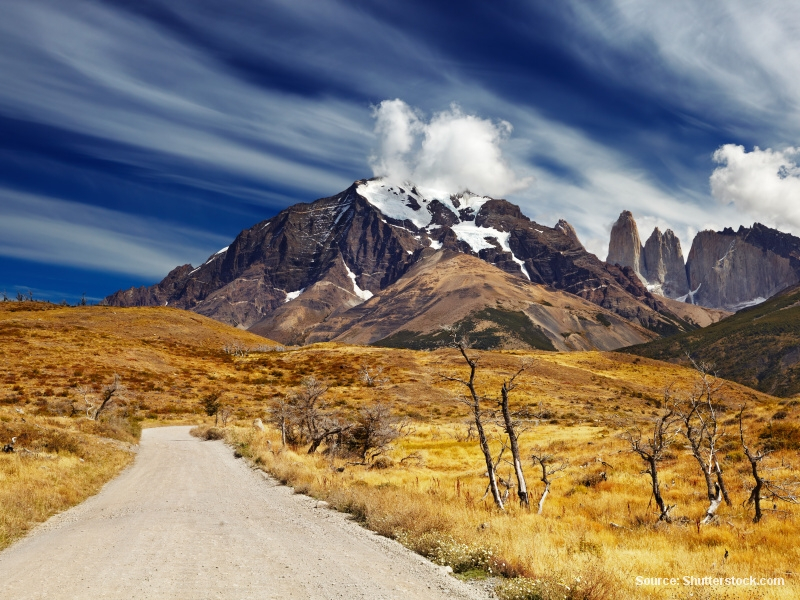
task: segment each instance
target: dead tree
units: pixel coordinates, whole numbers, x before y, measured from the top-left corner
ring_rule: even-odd
[[[470,356],[467,352],[469,345],[467,340],[454,332],[452,346],[457,348],[470,370],[468,379],[461,378],[444,375],[439,375],[443,380],[457,382],[466,388],[469,393],[469,397],[461,397],[460,401],[471,410],[478,436],[479,444],[485,460],[489,482],[489,489],[496,505],[500,510],[504,510],[504,504],[498,486],[495,464],[493,460],[483,422],[484,416],[484,410],[482,406],[483,397],[478,394],[475,385],[475,379],[479,358]]]
[[[377,402],[377,404],[363,408],[359,412],[356,423],[348,433],[345,445],[360,457],[362,464],[369,463],[388,450],[391,445],[399,436],[399,431],[389,409],[386,405]]]
[[[101,398],[99,407],[93,412],[92,419],[94,420],[98,420],[101,414],[110,407],[111,404],[120,396],[123,391],[119,375],[115,373],[113,382],[111,384],[104,386],[101,392]]]
[[[302,380],[301,389],[290,394],[287,400],[290,406],[291,419],[297,427],[300,440],[310,442],[308,453],[311,454],[315,453],[322,443],[349,430],[352,425],[344,422],[335,415],[326,410],[322,399],[329,387],[315,377],[311,376]]]
[[[82,385],[75,388],[76,392],[80,395],[84,405],[81,408],[86,411],[86,416],[91,419],[94,408],[94,404],[89,401],[89,396],[92,392],[92,388],[86,385]],[[75,416],[78,412],[79,408],[75,406],[75,402],[70,402],[71,408],[70,417]]]
[[[529,498],[521,460],[518,438],[518,427],[513,418],[509,405],[509,395],[518,385],[514,382],[518,376],[525,371],[528,366],[528,363],[523,363],[517,372],[509,380],[504,380],[501,389],[500,405],[503,421],[503,427],[508,437],[510,449],[512,456],[512,462],[517,481],[517,494],[519,499],[520,505],[525,508],[529,508]]]
[[[766,498],[797,504],[799,502],[797,492],[798,482],[782,483],[764,478],[759,468],[762,461],[769,453],[767,450],[761,449],[755,452],[746,444],[743,429],[743,415],[746,408],[743,404],[738,414],[740,441],[744,452],[750,464],[752,476],[754,480],[754,486],[748,498],[743,505],[753,505],[755,512],[753,522],[758,524],[763,516],[761,505],[762,493],[767,494]]]
[[[663,459],[665,451],[672,442],[676,434],[673,428],[679,417],[675,414],[674,409],[669,408],[657,419],[653,423],[652,434],[645,438],[640,428],[636,427],[629,428],[622,436],[628,443],[632,452],[638,455],[646,463],[646,469],[642,473],[646,473],[650,476],[652,495],[659,510],[659,521],[671,522],[670,512],[676,505],[666,505],[660,491],[660,485],[658,477],[658,465]]]
[[[698,383],[693,391],[682,401],[673,401],[683,426],[681,431],[687,440],[690,452],[697,462],[706,484],[709,505],[701,522],[705,524],[713,520],[719,507],[724,500],[727,504],[731,504],[724,481],[723,474],[718,458],[718,447],[724,433],[720,424],[720,408],[715,398],[722,385],[710,371],[708,365],[696,362],[690,358],[695,369],[698,373]],[[670,391],[669,387],[665,393],[665,403],[669,402]]]
[[[278,428],[281,434],[281,447],[285,448],[287,441],[289,424],[291,417],[291,413],[290,406],[285,397],[276,397],[272,405],[269,410],[269,421]]]
[[[383,367],[381,366],[371,368],[365,364],[359,371],[359,377],[364,384],[369,387],[379,387],[388,382],[390,378],[383,376]]]
[[[531,456],[534,465],[539,464],[542,472],[541,480],[545,486],[542,494],[539,500],[537,514],[542,514],[545,501],[549,493],[552,480],[551,476],[566,469],[568,465],[565,461],[560,460],[553,455],[542,452]]]

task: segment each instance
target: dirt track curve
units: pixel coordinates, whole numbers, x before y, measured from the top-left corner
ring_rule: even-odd
[[[315,500],[295,494],[236,459],[221,442],[202,442],[188,435],[188,427],[145,429],[136,463],[94,497],[50,520],[0,554],[0,598],[17,599],[252,599],[378,599],[419,600],[488,598],[485,592],[469,587],[392,541],[369,532],[335,511],[317,507]]]

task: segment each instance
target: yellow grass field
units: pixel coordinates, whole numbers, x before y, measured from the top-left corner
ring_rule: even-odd
[[[542,516],[519,508],[512,493],[502,514],[486,496],[486,469],[476,441],[468,438],[468,410],[456,397],[464,391],[439,375],[466,375],[464,360],[452,349],[423,352],[325,344],[275,351],[276,344],[194,314],[171,309],[67,308],[10,303],[0,307],[1,365],[0,376],[0,419],[6,427],[16,423],[19,408],[50,426],[94,437],[82,416],[69,416],[73,402],[80,404],[79,386],[94,386],[94,394],[117,373],[126,387],[126,410],[145,426],[177,422],[213,423],[202,411],[201,398],[215,390],[232,410],[226,437],[240,452],[299,491],[323,498],[382,534],[390,536],[466,576],[524,576],[501,581],[499,592],[503,598],[794,598],[799,596],[796,569],[800,553],[790,541],[798,536],[797,509],[792,504],[766,502],[764,521],[754,525],[751,508],[743,505],[750,491],[749,466],[738,443],[737,409],[746,402],[745,435],[754,446],[779,411],[792,436],[798,415],[798,400],[771,397],[729,382],[717,395],[724,406],[723,468],[733,505],[722,505],[713,524],[699,525],[708,503],[700,470],[680,438],[668,450],[660,476],[666,502],[676,505],[673,524],[658,523],[644,466],[619,433],[636,423],[646,426],[660,411],[665,386],[683,394],[694,386],[697,375],[690,369],[616,353],[479,352],[478,387],[489,405],[523,358],[533,361],[511,396],[512,408],[528,407],[539,415],[521,439],[525,471],[535,505],[543,485],[529,455],[539,450],[549,451],[568,465],[553,482]],[[378,469],[356,464],[352,457],[306,453],[307,446],[282,449],[276,429],[257,432],[249,425],[255,417],[268,421],[269,407],[312,375],[331,385],[323,398],[328,409],[350,418],[362,407],[383,401],[405,426]],[[109,455],[104,464],[112,465],[88,484],[63,450],[47,466],[88,494],[126,462]],[[784,586],[683,586],[682,577],[784,578]],[[798,450],[782,449],[765,459],[765,466],[781,467],[770,476],[797,477]],[[25,494],[21,468],[2,461],[0,494]],[[382,368],[388,383],[367,388],[358,377],[361,367]],[[503,432],[496,426],[489,426],[492,449],[496,454]],[[651,585],[655,577],[678,577],[679,585]],[[510,467],[501,463],[500,476],[510,478]],[[52,488],[56,479],[44,479],[36,485]],[[33,460],[13,455],[19,466]],[[0,534],[11,539],[24,528]],[[81,498],[66,494],[65,506]],[[231,352],[231,347],[250,348],[249,352]]]

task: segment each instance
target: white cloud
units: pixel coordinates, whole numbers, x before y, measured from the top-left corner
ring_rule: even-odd
[[[763,224],[784,230],[800,231],[800,168],[797,163],[800,153],[800,149],[792,147],[780,150],[754,148],[752,152],[747,152],[742,145],[726,144],[713,153],[713,160],[722,166],[715,169],[710,178],[711,191],[714,197],[722,203],[732,205]]]
[[[427,122],[414,110],[401,100],[384,100],[374,111],[376,121],[375,130],[379,143],[379,150],[371,159],[373,174],[398,181],[409,180],[421,187],[452,193],[469,189],[476,193],[499,197],[528,187],[532,182],[532,177],[518,178],[504,159],[501,147],[511,134],[512,126],[506,121],[495,122],[465,113],[456,105],[436,114]]]
[[[187,262],[202,263],[213,248],[218,248],[229,243],[229,238],[209,233],[107,209],[0,188],[0,204],[3,214],[0,220],[0,255],[32,261],[148,277],[161,278],[176,266]]]

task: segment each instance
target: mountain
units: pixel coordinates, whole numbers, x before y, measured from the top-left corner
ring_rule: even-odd
[[[708,327],[624,349],[620,351],[651,358],[679,362],[687,362],[687,353],[694,359],[713,364],[717,375],[773,395],[786,396],[800,394],[800,285],[795,285],[763,303],[740,311]]]
[[[687,295],[689,291],[684,260],[679,240],[669,228],[663,234],[656,227],[646,243],[642,245],[636,222],[631,212],[626,210],[622,212],[612,228],[607,259],[608,263],[631,267],[647,288],[651,292],[671,298]]]
[[[454,326],[460,331],[468,332],[479,349],[605,350],[652,340],[656,334],[592,303],[570,294],[532,283],[526,279],[506,272],[474,256],[447,250],[432,253],[416,263],[406,275],[365,302],[326,320],[302,335],[305,342],[334,341],[347,343],[431,349],[446,342],[449,334],[441,330],[443,326]],[[278,339],[300,334],[275,314],[251,328],[253,332]]]
[[[623,211],[612,229],[607,262],[632,269],[652,293],[711,308],[733,311],[762,302],[782,290],[800,281],[800,238],[756,223],[752,228],[741,227],[735,233],[730,227],[718,232],[702,231],[695,236],[685,265],[679,239],[668,229],[662,234],[657,227],[642,247],[635,219],[630,211]]]
[[[687,265],[688,282],[693,292],[694,302],[706,306],[724,307],[729,310],[735,310],[764,301],[783,289],[800,282],[800,238],[756,223],[752,228],[741,227],[735,232],[729,227],[720,232],[704,231],[697,234],[692,245]]]
[[[519,279],[567,292],[602,307],[639,326],[661,335],[696,328],[699,319],[685,319],[680,309],[648,291],[632,269],[609,265],[584,249],[571,226],[562,220],[553,229],[530,220],[512,203],[467,192],[451,196],[378,179],[361,180],[334,196],[292,206],[273,217],[241,232],[230,245],[214,254],[201,266],[184,265],[173,270],[162,282],[150,287],[133,288],[110,295],[105,302],[118,306],[166,305],[187,309],[245,329],[260,323],[259,330],[274,331],[278,340],[303,343],[316,326],[356,307],[400,280],[413,265],[440,250],[472,255]]]

